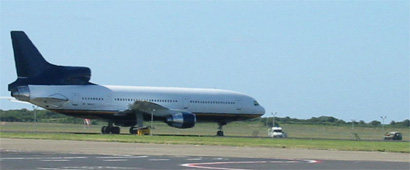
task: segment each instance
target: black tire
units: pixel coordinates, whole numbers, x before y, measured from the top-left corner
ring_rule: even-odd
[[[110,130],[113,131],[110,133],[115,134],[120,134],[120,127],[114,127]]]
[[[120,134],[121,130],[120,127],[116,127],[118,128],[115,128],[115,134]]]
[[[134,127],[130,127],[130,131],[129,129],[130,134],[137,134],[137,129]]]
[[[224,135],[223,131],[218,131],[217,134],[217,136],[224,136]]]
[[[113,127],[107,126],[106,126],[105,130],[105,134],[109,134],[112,133]]]
[[[106,134],[106,126],[104,126],[101,128],[101,132],[102,134]]]

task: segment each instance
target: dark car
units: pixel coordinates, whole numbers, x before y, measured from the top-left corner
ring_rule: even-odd
[[[402,140],[402,134],[399,132],[389,132],[385,134],[384,139],[385,140]]]

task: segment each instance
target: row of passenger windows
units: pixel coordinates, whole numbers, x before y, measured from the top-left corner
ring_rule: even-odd
[[[190,103],[194,103],[207,104],[235,104],[235,102],[231,102],[221,101],[201,101],[191,100]]]
[[[141,101],[156,102],[163,102],[174,103],[178,102],[177,100],[161,99],[138,99],[122,98],[114,98],[115,101]]]
[[[82,100],[90,100],[101,101],[105,99],[103,98],[89,97],[88,97],[82,97]]]

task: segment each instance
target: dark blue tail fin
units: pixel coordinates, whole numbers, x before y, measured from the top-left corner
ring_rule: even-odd
[[[15,62],[16,66],[17,74],[19,78],[23,78],[34,77],[40,74],[45,70],[52,66],[51,65],[51,64],[46,61],[28,37],[23,31],[12,31],[11,34],[12,42],[14,53]]]
[[[91,75],[91,70],[86,67],[79,67],[59,66],[51,64],[46,61],[28,37],[23,31],[11,31],[11,36],[17,73],[18,77],[16,81],[10,84],[9,85],[8,90],[11,91],[16,88],[20,86],[26,86],[30,84],[35,85],[79,85],[92,84],[89,82]]]

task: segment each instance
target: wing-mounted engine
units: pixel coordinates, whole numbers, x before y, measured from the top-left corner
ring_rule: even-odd
[[[196,120],[196,115],[192,113],[179,110],[172,110],[160,105],[156,103],[145,101],[136,101],[128,107],[130,108],[114,115],[119,118],[122,117],[127,117],[131,120],[136,120],[141,122],[137,122],[137,124],[142,123],[141,119],[150,120],[146,118],[151,118],[151,113],[156,120],[161,119],[171,127],[180,128],[191,128],[195,126]],[[139,119],[138,116],[142,116]]]
[[[194,127],[194,126],[196,122],[196,118],[195,114],[187,112],[182,112],[178,113],[175,113],[168,116],[165,122],[170,126],[172,127],[179,128],[190,128]]]

